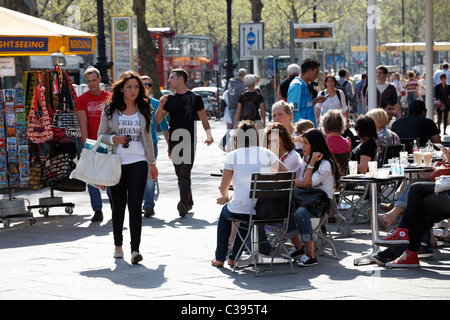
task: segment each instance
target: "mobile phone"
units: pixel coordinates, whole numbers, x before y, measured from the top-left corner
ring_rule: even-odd
[[[438,143],[434,143],[434,146],[436,150],[440,150],[445,151],[447,150],[442,144]]]

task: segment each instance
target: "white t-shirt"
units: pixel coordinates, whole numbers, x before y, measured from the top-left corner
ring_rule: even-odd
[[[289,152],[286,158],[283,162],[289,170],[296,173],[296,178],[297,180],[300,175],[300,171],[303,160],[298,152],[294,150],[290,151],[292,152]]]
[[[119,130],[118,135],[130,135],[132,139],[129,143],[129,147],[124,149],[122,144],[120,144],[117,150],[117,154],[119,154],[121,158],[121,165],[134,163],[140,161],[146,161],[145,152],[142,140],[140,128],[139,117],[137,113],[133,115],[119,115]]]
[[[323,103],[319,103],[315,104],[315,107],[320,109],[322,114],[328,111],[333,109],[342,110],[342,114],[346,114],[345,113],[347,109],[345,94],[340,90],[338,89],[336,89],[336,93],[333,97],[328,97]],[[325,96],[327,93],[327,89],[325,89],[318,94],[318,96]],[[339,99],[338,93],[339,94],[341,98]],[[337,93],[338,90],[341,92]]]
[[[335,178],[332,169],[331,163],[327,160],[322,160],[317,171],[312,174],[312,187],[316,187],[326,192],[329,198],[333,199],[334,190],[335,182]],[[307,165],[306,161],[302,161],[300,172],[300,176],[296,178],[304,182],[304,176]]]
[[[233,171],[232,183],[234,191],[230,201],[228,203],[228,208],[231,212],[241,214],[250,214],[250,210],[254,214],[254,209],[251,208],[250,187],[252,173],[265,172],[271,172],[271,166],[278,161],[277,156],[268,149],[256,146],[246,148],[239,148],[229,153],[225,160],[224,169]]]

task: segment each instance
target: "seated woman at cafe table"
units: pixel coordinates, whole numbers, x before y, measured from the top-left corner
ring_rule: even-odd
[[[295,172],[298,178],[303,161],[299,153],[295,149],[295,144],[290,133],[284,124],[278,122],[273,124],[267,129],[264,140],[267,144],[267,146],[286,166],[291,172]],[[267,236],[264,225],[258,225],[258,231],[260,243],[259,244],[259,253],[268,254],[272,248],[270,244],[267,240]],[[286,103],[282,100],[283,103]]]
[[[358,173],[365,174],[368,170],[368,165],[370,161],[376,161],[377,153],[377,148],[376,141],[378,137],[377,132],[376,125],[374,121],[370,116],[365,115],[358,117],[354,127],[357,133],[360,143],[356,148],[352,150],[351,160],[356,160],[358,163],[357,169]]]
[[[302,136],[302,144],[305,157],[301,169],[300,176],[296,179],[295,184],[296,188],[309,187],[315,187],[322,190],[328,195],[329,201],[332,201],[336,182],[340,179],[339,171],[333,155],[328,147],[323,133],[317,129],[308,129]],[[300,262],[297,264],[302,267],[316,265],[318,262],[314,250],[314,242],[311,218],[317,218],[304,207],[298,207],[293,218],[293,223],[289,223],[288,236],[295,247],[290,253],[291,258],[301,255]],[[300,233],[300,238],[297,234]]]
[[[241,121],[237,127],[235,135],[235,149],[228,154],[225,160],[223,173],[220,188],[221,197],[217,198],[217,203],[223,205],[218,222],[217,231],[217,243],[215,255],[215,259],[212,260],[211,265],[217,267],[222,267],[226,258],[228,249],[228,243],[232,227],[232,222],[228,219],[233,218],[248,219],[250,214],[254,214],[254,210],[251,206],[252,200],[249,196],[250,190],[251,177],[254,172],[273,172],[290,171],[278,158],[273,152],[266,148],[259,146],[258,132],[255,123],[251,121]],[[231,267],[237,258],[236,255],[242,243],[241,237],[236,237],[233,246],[228,258],[228,263]],[[241,223],[239,229],[242,235],[246,230],[246,226]],[[231,197],[229,193],[229,189],[232,183],[234,191]]]

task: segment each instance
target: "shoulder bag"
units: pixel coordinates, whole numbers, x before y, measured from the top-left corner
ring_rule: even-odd
[[[72,173],[71,177],[85,182],[89,184],[105,186],[113,186],[119,183],[121,176],[121,162],[120,155],[112,153],[112,148],[109,146],[107,154],[96,152],[101,142],[102,136],[99,136],[93,148],[89,150],[85,148],[82,151],[78,163]]]
[[[296,207],[303,207],[316,217],[320,217],[324,215],[330,208],[330,201],[327,195],[323,190],[316,188],[301,188],[297,189],[294,189],[293,194],[295,201]]]

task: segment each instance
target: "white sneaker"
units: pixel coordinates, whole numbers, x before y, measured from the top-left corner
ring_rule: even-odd
[[[119,259],[124,257],[124,256],[122,248],[116,248],[114,251],[113,257],[116,259]]]
[[[133,264],[137,264],[141,261],[143,260],[143,259],[142,255],[138,252],[137,251],[133,251],[132,254],[131,263]]]

